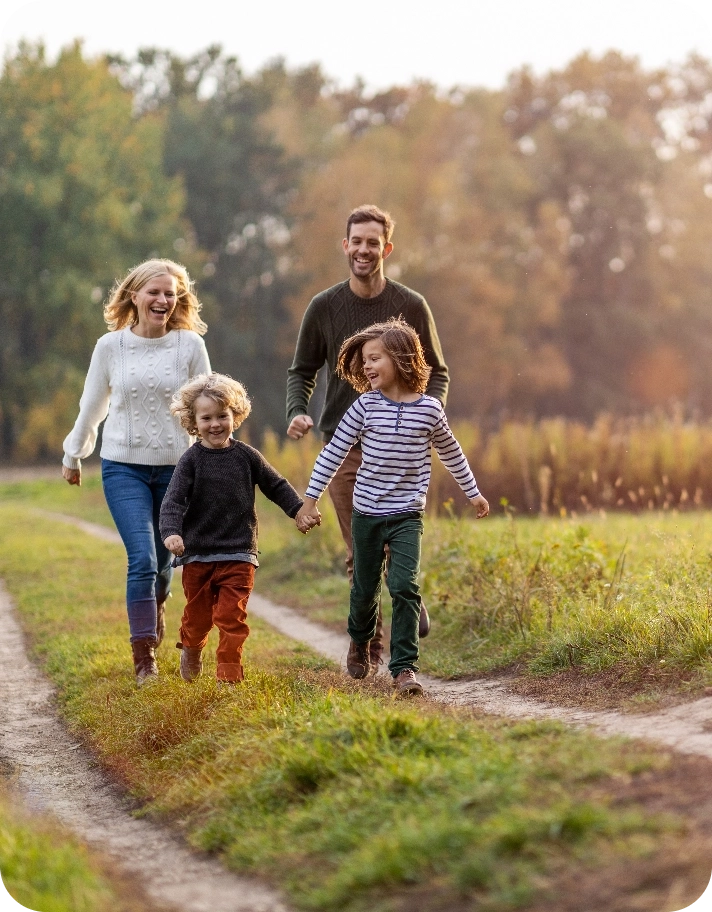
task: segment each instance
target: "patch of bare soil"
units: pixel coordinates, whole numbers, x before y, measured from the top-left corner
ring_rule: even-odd
[[[132,816],[132,805],[121,791],[102,774],[92,757],[76,741],[57,718],[54,693],[47,679],[28,661],[24,640],[6,592],[0,587],[0,623],[4,632],[0,642],[0,755],[3,771],[11,773],[13,781],[28,809],[50,814],[94,849],[109,858],[128,880],[137,881],[155,909],[170,909],[185,912],[287,912],[287,907],[276,891],[262,883],[230,873],[214,858],[192,851],[181,839],[156,823]]]
[[[506,677],[508,688],[515,694],[569,707],[577,707],[594,710],[621,709],[637,712],[650,712],[683,703],[707,695],[704,685],[695,683],[689,675],[675,675],[651,670],[632,680],[629,671],[614,667],[597,673],[586,673],[576,668],[544,676],[522,674],[510,669]],[[495,677],[501,680],[501,675],[487,677]]]

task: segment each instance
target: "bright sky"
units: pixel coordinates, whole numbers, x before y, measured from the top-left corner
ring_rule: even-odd
[[[639,57],[647,68],[682,61],[693,49],[712,60],[712,0],[596,0],[590,4],[574,0],[433,0],[384,0],[354,3],[335,0],[264,0],[257,2],[214,0],[126,0],[108,5],[95,0],[3,0],[0,16],[0,48],[4,53],[21,39],[43,40],[51,54],[77,37],[83,38],[87,52],[113,51],[131,55],[140,47],[161,46],[186,56],[216,42],[240,59],[244,70],[251,73],[272,58],[283,56],[291,67],[320,61],[325,73],[345,87],[360,75],[370,88],[381,88],[422,78],[446,87],[458,84],[500,87],[510,71],[528,62],[537,73],[561,66],[585,49],[597,55],[612,47]]]

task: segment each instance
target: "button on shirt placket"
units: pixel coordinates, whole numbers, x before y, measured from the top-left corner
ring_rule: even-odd
[[[398,406],[397,414],[396,427],[395,429],[396,433],[399,433],[401,424],[402,416],[403,405],[401,402]]]

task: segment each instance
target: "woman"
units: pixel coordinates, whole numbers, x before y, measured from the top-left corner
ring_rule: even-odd
[[[110,331],[97,341],[85,382],[78,419],[64,442],[63,477],[71,484],[81,485],[81,460],[94,452],[99,424],[106,418],[101,445],[102,481],[106,500],[128,555],[127,607],[136,681],[139,686],[158,675],[154,651],[165,632],[164,607],[172,579],[171,556],[163,545],[158,528],[159,508],[175,467],[192,440],[169,411],[172,394],[193,376],[211,371],[202,335],[208,329],[199,316],[200,305],[185,267],[165,259],[150,259],[131,270],[113,289],[103,314]]]

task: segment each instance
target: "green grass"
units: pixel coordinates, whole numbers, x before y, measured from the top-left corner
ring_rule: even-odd
[[[51,819],[34,814],[30,816],[17,800],[0,787],[0,869],[4,886],[16,901],[27,908],[44,912],[113,912],[138,908],[124,896],[127,887],[117,888],[101,862],[70,834]]]
[[[195,845],[221,853],[227,864],[281,884],[298,908],[324,910],[456,909],[464,902],[492,911],[521,908],[544,889],[542,876],[571,867],[588,872],[647,858],[654,865],[655,854],[667,840],[684,840],[684,823],[674,816],[649,814],[634,800],[621,798],[621,784],[666,774],[667,758],[618,740],[600,740],[555,724],[515,723],[437,708],[427,703],[394,702],[385,686],[352,683],[326,663],[255,621],[246,650],[246,684],[233,689],[217,687],[210,673],[190,686],[177,678],[177,650],[168,647],[178,623],[180,598],[169,604],[169,635],[158,656],[163,675],[156,685],[138,691],[133,683],[123,602],[124,551],[31,513],[17,499],[0,503],[0,537],[4,577],[35,651],[59,689],[60,706],[73,730],[94,749],[102,761],[143,803],[144,811],[173,820]]]
[[[638,688],[637,701],[671,691],[694,694],[712,683],[712,514],[705,512],[650,512],[640,515],[589,515],[584,518],[517,519],[500,515],[477,522],[470,518],[426,518],[421,585],[433,622],[432,634],[422,642],[422,670],[435,676],[454,677],[485,673],[515,665],[523,674],[545,676],[572,669],[587,676],[614,671],[617,680]],[[344,550],[332,508],[325,497],[323,526],[303,538],[275,506],[261,499],[261,568],[256,582],[261,592],[303,611],[312,619],[343,631],[348,610],[348,587],[343,568]],[[96,475],[79,491],[52,481],[0,486],[1,498],[48,510],[58,510],[112,525]],[[385,617],[390,618],[390,599],[384,598]]]
[[[615,669],[620,680],[657,693],[669,689],[693,693],[712,683],[712,514],[700,511],[683,514],[649,512],[641,516],[613,515],[578,518],[514,519],[502,516],[480,521],[467,518],[426,518],[422,568],[422,590],[434,624],[430,636],[421,642],[421,669],[436,676],[455,677],[489,672],[516,664],[521,673],[542,676],[573,669],[588,676]],[[343,630],[348,609],[348,588],[342,573],[343,548],[329,504],[325,505],[325,525],[300,542],[285,536],[278,517],[266,506],[262,546],[266,556],[259,580],[261,590]]]

